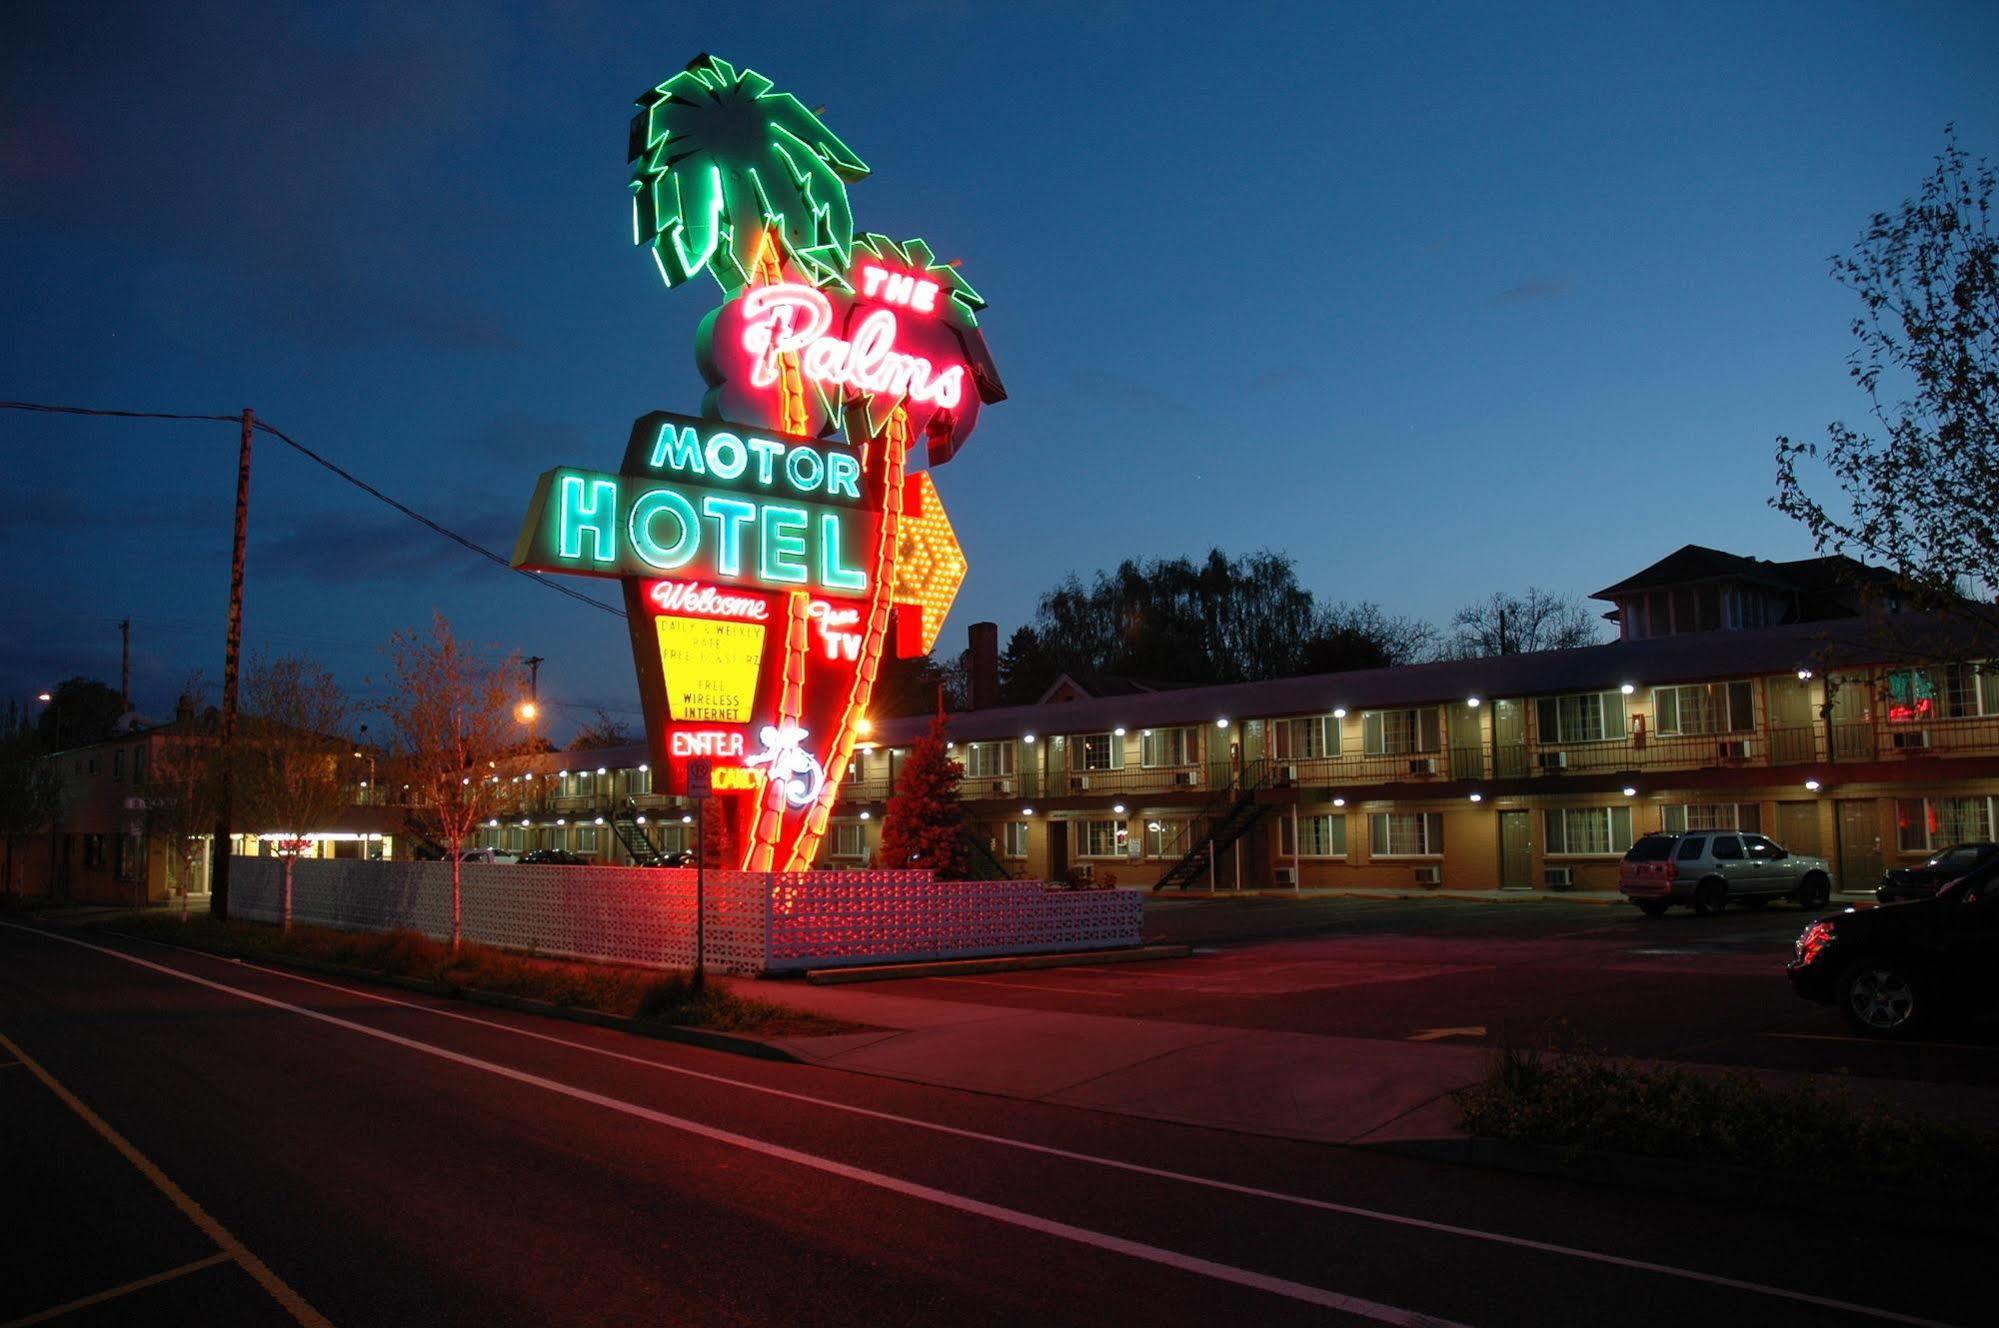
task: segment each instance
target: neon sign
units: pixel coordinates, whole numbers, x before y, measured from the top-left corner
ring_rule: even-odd
[[[653,759],[667,793],[685,790],[688,760],[713,761],[711,789],[730,803],[744,869],[790,871],[811,867],[860,735],[884,652],[928,653],[967,569],[931,475],[971,436],[981,407],[1006,397],[977,319],[985,300],[925,243],[855,231],[845,189],[869,169],[801,103],[758,74],[705,55],[640,97],[631,135],[633,228],[670,288],[708,271],[724,297],[700,324],[695,356],[707,388],[698,417],[655,412],[636,420],[617,472],[558,466],[541,476],[513,556],[520,568],[621,579]],[[921,448],[930,468],[911,472],[910,452]]]

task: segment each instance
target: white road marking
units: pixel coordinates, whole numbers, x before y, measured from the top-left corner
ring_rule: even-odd
[[[0,1328],[23,1328],[51,1321],[77,1311],[107,1302],[212,1267],[232,1261],[232,1255],[219,1251],[212,1255],[142,1278],[1,1324]]]
[[[1065,1223],[729,1131],[514,1068],[218,982],[57,933],[40,934],[235,997],[651,1123],[829,1175],[1062,1240],[1380,1322],[1417,1328],[1467,1328],[1448,1320]],[[3,924],[18,930],[38,930]]]
[[[692,1079],[898,1125],[1148,1177],[1387,1224],[1512,1247],[1783,1299],[1921,1328],[1953,1328],[1943,1322],[1798,1291],[1618,1255],[1382,1211],[1145,1165],[938,1123],[702,1071],[558,1037],[509,1024],[408,1001],[279,969],[246,964],[253,971],[388,1005],[401,1007]],[[0,925],[76,944],[220,990],[235,990],[134,956],[17,924]],[[153,942],[213,960],[219,958],[204,951]],[[269,1000],[246,992],[254,1000]]]

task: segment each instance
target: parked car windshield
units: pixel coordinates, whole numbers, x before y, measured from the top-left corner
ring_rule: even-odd
[[[1937,853],[1925,862],[1925,867],[1967,869],[1976,865],[1984,854],[1984,849],[1978,846],[1956,846]]]
[[[1661,836],[1645,836],[1636,841],[1625,855],[1625,861],[1640,862],[1665,861],[1670,855],[1674,840]]]

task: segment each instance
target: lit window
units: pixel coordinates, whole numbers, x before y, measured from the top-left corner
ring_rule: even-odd
[[[1630,848],[1633,839],[1631,809],[1627,806],[1551,809],[1545,813],[1547,854],[1552,856],[1573,855],[1618,855]]]
[[[1280,822],[1280,855],[1316,858],[1344,858],[1347,853],[1347,818],[1343,813],[1298,816],[1295,839],[1290,818],[1285,816]]]
[[[1443,836],[1442,813],[1379,813],[1370,815],[1371,855],[1378,857],[1415,856],[1435,856],[1443,853]]]

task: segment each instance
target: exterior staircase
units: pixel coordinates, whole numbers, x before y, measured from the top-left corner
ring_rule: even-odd
[[[1258,800],[1257,794],[1270,786],[1270,767],[1268,761],[1256,760],[1245,764],[1232,780],[1226,795],[1202,810],[1196,822],[1207,827],[1205,834],[1196,839],[1186,854],[1160,877],[1153,887],[1155,892],[1170,888],[1189,889],[1200,883],[1219,854],[1242,838],[1267,812],[1271,805]]]
[[[997,880],[1012,879],[1013,874],[1001,860],[993,854],[986,836],[981,833],[982,827],[968,822],[963,831],[970,880]]]
[[[650,862],[660,856],[661,851],[644,825],[637,821],[636,804],[629,801],[615,811],[611,819],[612,827],[634,863]]]

